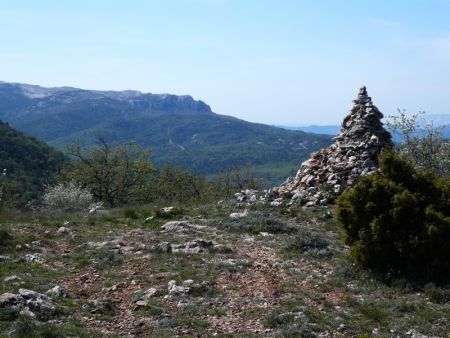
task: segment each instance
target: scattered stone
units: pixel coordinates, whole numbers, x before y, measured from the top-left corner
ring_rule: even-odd
[[[170,221],[166,223],[160,228],[165,232],[176,231],[193,231],[195,232],[203,229],[207,227],[198,225],[185,221]]]
[[[270,203],[270,206],[278,207],[282,205],[283,203],[282,198],[278,198],[276,199]]]
[[[23,314],[42,320],[47,320],[56,314],[56,307],[50,298],[45,295],[39,293],[32,290],[24,289],[19,289],[19,294],[7,293],[0,295],[0,309],[5,309],[19,312],[23,311]]]
[[[173,206],[168,206],[170,207],[164,207],[160,209],[160,211],[167,214],[168,213],[172,212],[174,208]]]
[[[15,275],[13,275],[8,277],[7,277],[3,279],[3,283],[6,284],[17,286],[21,285],[25,283],[22,278],[19,277]]]
[[[181,244],[176,245],[172,245],[172,252],[196,253],[200,253],[205,251],[206,250],[219,250],[223,248],[223,246],[214,242],[210,240],[198,239],[194,239],[196,240],[191,241]]]
[[[229,217],[230,217],[231,220],[236,220],[247,217],[248,215],[248,211],[247,209],[243,212],[231,213]]]
[[[430,336],[422,334],[418,332],[414,329],[411,329],[405,333],[407,337],[408,336],[414,338],[440,338],[436,336]]]
[[[168,282],[168,294],[164,297],[165,299],[179,297],[177,298],[185,297],[189,295],[196,297],[197,296],[201,296],[205,294],[213,292],[213,285],[208,281],[204,281],[200,283],[196,283],[191,279],[182,282],[182,285],[177,285],[176,281],[172,280]]]
[[[154,216],[150,216],[146,218],[145,218],[144,222],[146,222],[150,221],[154,219]]]
[[[172,252],[172,245],[168,242],[162,242],[158,244],[151,247],[150,250],[151,251],[161,252],[164,253],[168,253]]]
[[[110,313],[114,311],[114,307],[112,303],[110,301],[106,300],[101,300],[95,299],[93,300],[89,300],[87,304],[83,305],[83,309],[88,311],[92,313],[105,314]]]
[[[49,289],[45,294],[53,298],[68,298],[68,295],[64,287],[63,287],[59,285],[54,286],[54,287]]]
[[[295,177],[288,178],[281,186],[272,188],[266,195],[267,200],[272,200],[271,204],[282,199],[290,198],[290,205],[295,203],[309,207],[319,205],[325,205],[331,202],[347,188],[357,183],[360,177],[368,175],[377,170],[379,153],[384,149],[389,149],[393,147],[390,133],[385,130],[381,121],[383,115],[373,103],[367,93],[366,88],[362,87],[349,114],[344,119],[340,133],[334,138],[334,142],[331,146],[312,153],[310,158],[302,164]]]
[[[267,191],[268,190],[260,191],[251,189],[247,189],[235,194],[235,196],[239,206],[242,206],[254,204],[260,202],[260,201],[265,202],[266,200],[265,195],[266,197]]]
[[[126,246],[126,243],[122,241],[124,240],[119,239],[115,239],[113,240],[101,242],[88,242],[87,244],[92,247],[96,249],[100,249],[107,248],[111,250],[115,250],[120,253],[122,248]]]
[[[29,263],[41,263],[41,264],[45,262],[45,257],[43,254],[39,253],[35,253],[33,254],[26,254],[25,257],[25,261]]]
[[[103,202],[97,202],[99,203],[95,203],[90,206],[89,205],[89,209],[88,213],[90,214],[94,214],[98,212],[102,208],[103,204]]]
[[[135,303],[137,307],[144,307],[148,305],[149,300],[153,297],[157,295],[158,291],[156,288],[150,288],[144,291],[138,291],[137,296],[136,294],[136,299]]]
[[[229,267],[244,268],[243,267],[250,265],[250,262],[248,260],[244,259],[230,259],[221,260],[217,262],[217,263],[218,266]]]
[[[10,256],[4,255],[0,255],[0,262],[4,262],[9,261],[11,260]]]
[[[165,298],[174,297],[179,297],[188,295],[189,292],[191,288],[189,287],[191,286],[193,282],[192,280],[185,280],[181,286],[177,286],[175,280],[172,280],[168,282],[168,295],[165,296]]]
[[[143,250],[146,250],[147,248],[147,246],[143,243],[134,243],[132,251],[136,254],[141,254]]]
[[[23,308],[20,312],[20,315],[23,316],[31,318],[35,318],[37,316],[32,312],[30,311],[28,307]]]
[[[62,226],[57,230],[57,234],[60,235],[66,234],[69,233],[69,229],[67,227],[63,226]]]

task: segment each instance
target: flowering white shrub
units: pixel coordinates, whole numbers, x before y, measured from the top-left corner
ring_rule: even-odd
[[[43,205],[49,208],[55,209],[76,210],[85,210],[89,208],[93,201],[93,196],[91,192],[87,189],[82,187],[77,181],[72,181],[68,183],[60,183],[54,186],[47,186],[45,192],[43,196]]]

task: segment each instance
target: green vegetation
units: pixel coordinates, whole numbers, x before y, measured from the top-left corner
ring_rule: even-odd
[[[53,183],[54,175],[63,167],[65,160],[64,155],[60,152],[53,149],[44,143],[15,130],[7,124],[0,122],[0,204],[10,203],[17,205],[24,205],[29,201],[38,197],[43,191],[45,184]]]
[[[128,105],[109,96],[107,105],[93,94],[70,112],[60,110],[64,103],[41,101],[51,119],[66,118],[72,123],[48,136],[61,141],[61,129],[72,127],[87,140],[84,144],[69,146],[71,162],[50,148],[4,125],[10,144],[24,146],[16,153],[6,153],[11,148],[1,147],[2,155],[8,154],[9,166],[0,178],[2,205],[11,200],[25,202],[35,198],[47,187],[41,202],[47,208],[20,210],[3,207],[0,211],[0,294],[16,293],[23,287],[49,296],[56,307],[55,313],[36,317],[4,302],[0,307],[0,334],[16,337],[214,336],[353,337],[427,335],[447,336],[450,313],[450,262],[450,180],[445,174],[445,160],[436,155],[425,161],[426,152],[414,142],[404,146],[418,150],[419,158],[401,150],[413,162],[393,153],[384,153],[380,160],[380,171],[363,179],[353,188],[345,192],[337,202],[337,218],[329,207],[304,208],[284,205],[276,207],[257,199],[250,205],[236,201],[233,194],[242,189],[259,189],[286,170],[293,171],[288,153],[295,150],[297,160],[312,147],[313,139],[299,145],[297,135],[283,136],[276,130],[213,114],[203,106],[202,111],[178,111],[163,105],[158,114],[151,110],[145,118],[137,110],[126,125],[115,107]],[[175,159],[174,164],[157,167],[150,161],[150,151],[143,142],[144,130],[137,126],[138,122],[157,138],[166,153],[159,156]],[[94,101],[98,103],[92,115],[99,119],[89,132],[104,128],[107,133],[95,147],[83,121],[74,121],[73,117]],[[26,197],[17,179],[26,174],[33,177],[33,197]],[[159,119],[166,129],[164,138],[147,119]],[[121,144],[132,128],[136,128],[136,144]],[[16,100],[27,113],[34,100]],[[175,164],[189,165],[191,160],[194,169],[209,176],[196,174]],[[30,160],[43,153],[47,154],[41,166]],[[196,129],[192,123],[214,125],[212,129]],[[64,292],[56,295],[49,292],[59,285]],[[110,120],[104,119],[108,107],[112,108]],[[79,96],[91,95],[90,91],[78,91]],[[248,167],[240,160],[250,158]],[[106,208],[96,209],[103,202]],[[263,176],[268,170],[273,176]]]
[[[408,281],[390,285],[384,284],[351,262],[332,214],[322,207],[310,210],[277,208],[259,204],[248,209],[248,217],[233,222],[235,229],[228,228],[230,213],[238,211],[236,204],[226,201],[220,204],[200,202],[196,204],[185,204],[167,213],[160,209],[166,204],[156,204],[110,209],[94,214],[56,210],[24,211],[4,210],[0,220],[2,228],[14,236],[1,254],[10,258],[0,264],[0,294],[26,288],[43,293],[55,285],[62,285],[67,290],[68,297],[55,296],[51,298],[60,309],[52,322],[34,320],[7,309],[0,310],[0,335],[16,330],[12,336],[99,337],[112,337],[129,335],[157,337],[188,336],[282,336],[318,336],[327,332],[335,336],[373,336],[375,331],[381,336],[405,336],[412,329],[421,334],[433,336],[447,336],[450,307],[448,287],[429,284],[422,289],[412,288]],[[223,248],[214,250],[171,252],[153,249],[163,243],[170,243],[173,247],[200,238],[213,241]],[[202,226],[198,230],[162,231],[159,227],[169,220],[182,220]],[[178,286],[191,279],[194,283],[187,295],[168,295],[168,284],[173,279]],[[22,258],[35,252],[44,255],[44,263],[29,263]],[[158,291],[140,307],[136,302],[149,287]],[[14,275],[20,277],[24,285],[5,284],[4,279]],[[67,232],[58,231],[63,224]]]
[[[258,176],[268,179],[272,184],[278,184],[288,176],[295,167],[313,151],[330,144],[331,138],[327,136],[289,130],[248,122],[227,116],[214,114],[205,103],[185,97],[177,97],[172,95],[162,96],[148,94],[124,99],[120,93],[94,91],[75,89],[56,90],[50,96],[37,99],[30,99],[23,94],[19,85],[11,84],[0,84],[0,119],[7,121],[20,130],[37,137],[61,149],[69,144],[78,143],[84,147],[97,146],[97,135],[102,134],[109,144],[123,144],[132,140],[142,147],[152,149],[152,163],[159,167],[169,164],[203,175],[215,175],[221,170],[247,165],[258,166]]]
[[[238,190],[250,188],[259,189],[263,187],[264,181],[256,177],[255,173],[249,166],[235,167],[225,170],[210,178],[194,174],[187,170],[169,165],[156,169],[150,161],[150,151],[132,143],[121,145],[110,144],[99,136],[97,146],[86,149],[74,144],[67,146],[70,159],[41,142],[17,132],[5,124],[0,124],[6,130],[1,136],[4,141],[1,156],[7,159],[1,163],[6,166],[0,174],[0,204],[12,203],[18,206],[38,207],[42,205],[49,208],[62,209],[84,210],[97,201],[110,206],[141,204],[159,201],[169,203],[186,203],[205,202],[230,197]]]
[[[392,153],[386,152],[380,156],[380,171],[363,179],[351,189],[347,190],[337,201],[337,217],[345,232],[345,240],[351,247],[351,254],[362,266],[370,268],[388,278],[404,276],[422,281],[450,282],[450,219],[450,177],[436,177],[433,173],[416,171],[406,159]]]
[[[295,257],[301,255],[305,255],[317,258],[326,257],[330,257],[332,254],[329,241],[320,233],[303,230],[298,232],[294,237],[289,240],[287,244],[283,249],[286,257]]]
[[[129,144],[117,146],[112,146],[100,137],[98,146],[88,151],[84,151],[77,145],[70,145],[68,148],[68,154],[76,158],[70,167],[63,172],[62,179],[69,181],[76,181],[81,183],[89,189],[97,200],[107,203],[111,206],[128,203],[135,201],[144,201],[149,192],[149,183],[153,168],[150,162],[150,152],[134,144]]]
[[[10,233],[6,230],[4,229],[0,229],[0,250],[1,250],[6,247],[11,243],[12,237]]]
[[[422,112],[418,113],[408,117],[404,111],[399,110],[397,116],[391,116],[387,124],[390,130],[401,138],[403,142],[399,147],[399,152],[407,157],[417,169],[425,169],[433,171],[438,175],[450,175],[450,140],[446,140],[443,134],[444,126],[435,127],[424,119],[418,117],[426,113]]]

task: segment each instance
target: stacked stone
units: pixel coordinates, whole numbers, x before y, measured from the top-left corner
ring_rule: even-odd
[[[311,154],[310,158],[302,164],[295,177],[288,178],[281,186],[271,189],[268,194],[269,199],[274,200],[291,198],[290,204],[297,203],[308,206],[319,205],[325,205],[347,188],[355,184],[361,176],[367,175],[375,171],[378,165],[378,155],[384,149],[393,147],[390,133],[385,130],[381,121],[383,115],[373,103],[367,93],[366,88],[362,86],[349,114],[344,118],[340,133],[333,138],[334,142],[331,146]]]

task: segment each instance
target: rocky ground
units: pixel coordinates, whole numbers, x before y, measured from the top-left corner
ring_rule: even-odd
[[[450,318],[450,290],[431,286],[424,289],[413,288],[402,280],[388,286],[367,273],[359,270],[349,261],[347,250],[333,216],[333,207],[291,208],[253,203],[245,213],[234,202],[162,210],[160,205],[131,209],[103,211],[94,215],[43,212],[25,213],[2,212],[1,224],[13,237],[0,246],[0,335],[18,337],[258,337],[448,337]]]

